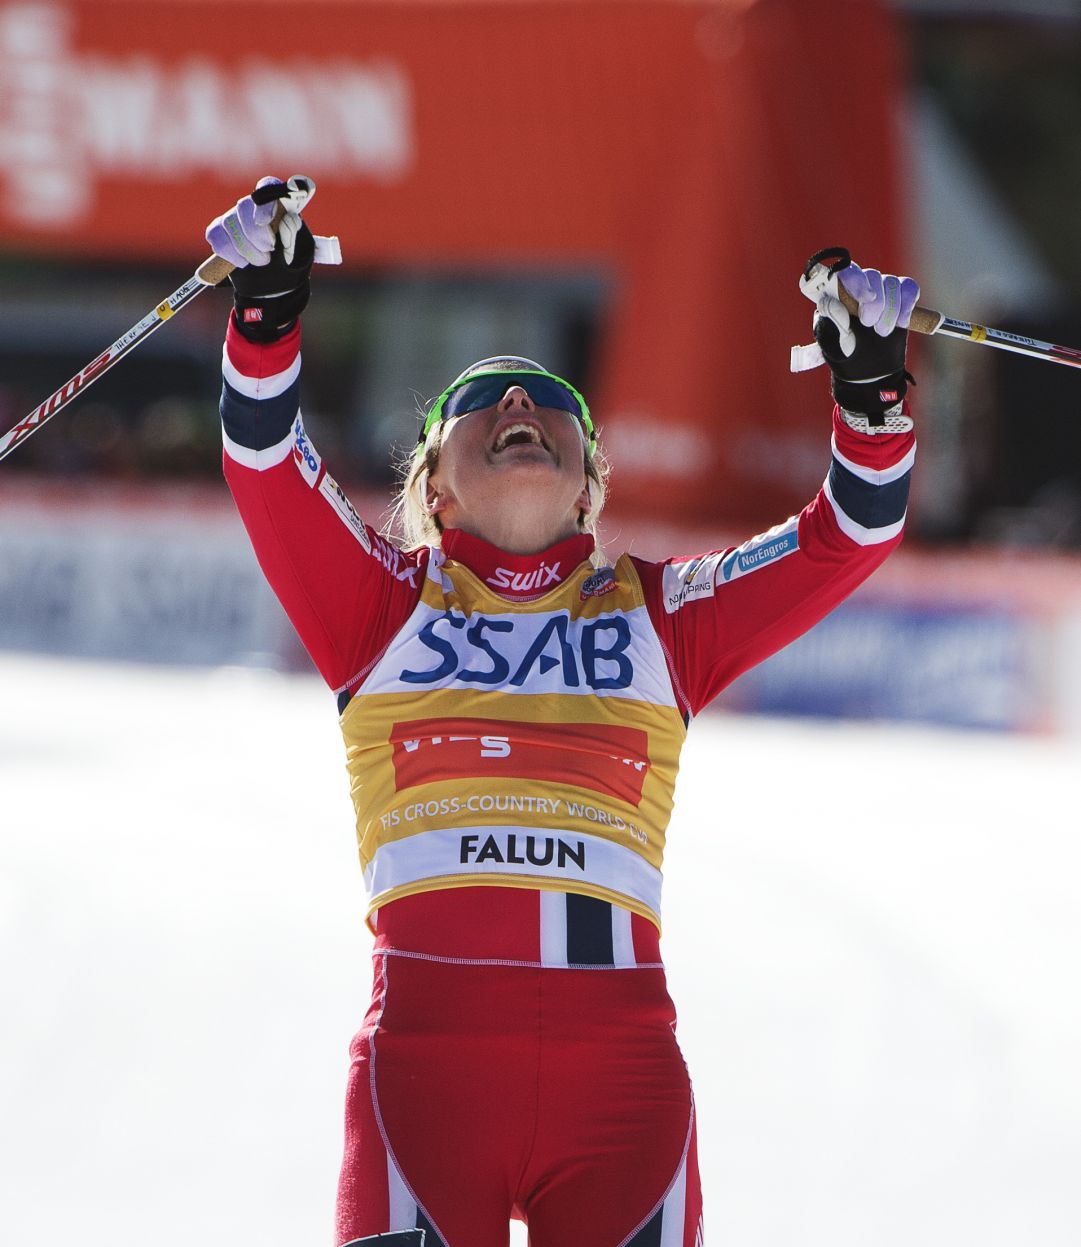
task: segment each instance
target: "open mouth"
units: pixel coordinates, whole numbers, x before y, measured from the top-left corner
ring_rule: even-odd
[[[493,453],[499,453],[510,446],[535,445],[540,446],[547,450],[547,446],[538,427],[532,423],[518,422],[513,422],[501,429],[493,446]]]

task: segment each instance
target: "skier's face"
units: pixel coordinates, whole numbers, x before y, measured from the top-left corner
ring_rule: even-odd
[[[553,541],[576,532],[579,512],[589,510],[590,502],[584,467],[585,445],[577,418],[564,411],[536,406],[524,388],[512,384],[496,405],[447,420],[436,468],[429,479],[429,502],[433,502],[444,527],[461,528],[496,542],[508,522],[515,526],[532,525],[541,537],[555,531]]]

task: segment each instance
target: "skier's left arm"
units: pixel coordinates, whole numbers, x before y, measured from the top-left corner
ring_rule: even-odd
[[[636,560],[652,618],[667,654],[677,693],[686,711],[694,715],[738,675],[801,635],[841,602],[880,565],[901,540],[915,449],[913,424],[906,400],[905,356],[908,321],[919,294],[917,283],[848,264],[828,269],[811,261],[800,286],[815,303],[815,347],[802,349],[804,367],[823,360],[830,365],[834,398],[832,456],[827,477],[816,497],[799,515],[737,547],[652,564]],[[859,305],[858,317],[850,316],[839,297],[839,282]]]

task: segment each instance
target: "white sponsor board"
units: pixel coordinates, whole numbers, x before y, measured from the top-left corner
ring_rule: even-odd
[[[0,648],[79,656],[183,664],[252,664],[289,667],[309,665],[285,616],[265,582],[237,517],[223,501],[221,509],[192,516],[167,507],[108,512],[72,508],[53,512],[34,507],[4,506],[0,525]]]

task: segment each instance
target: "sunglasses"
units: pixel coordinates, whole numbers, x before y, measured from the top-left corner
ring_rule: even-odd
[[[582,394],[568,382],[549,372],[528,370],[518,372],[496,371],[475,373],[454,383],[438,397],[425,418],[418,442],[418,452],[422,449],[432,428],[442,421],[494,406],[499,403],[511,386],[522,387],[537,407],[566,411],[580,422],[591,457],[596,449],[596,435],[588,407]]]

